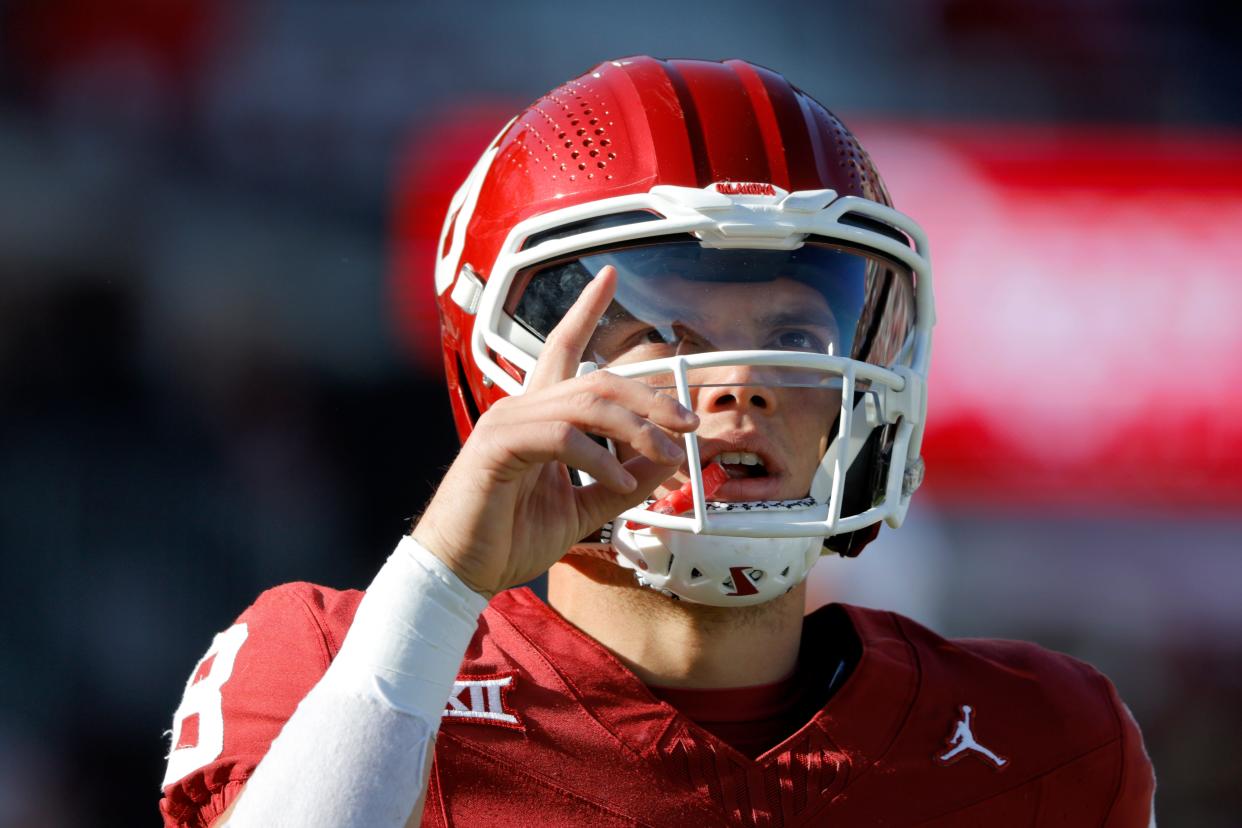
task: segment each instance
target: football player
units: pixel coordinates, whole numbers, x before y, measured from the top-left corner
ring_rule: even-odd
[[[899,527],[923,475],[920,454],[934,308],[926,238],[915,222],[895,209],[870,158],[836,117],[775,72],[746,62],[667,61],[638,57],[604,63],[537,100],[501,131],[451,202],[434,270],[450,399],[464,445],[423,514],[364,593],[293,583],[266,592],[216,639],[191,676],[175,719],[162,810],[166,825],[300,826],[501,825],[1148,825],[1154,779],[1136,724],[1107,679],[1082,662],[1020,642],[948,640],[894,613],[833,604],[804,617],[806,574],[824,552],[856,556],[884,524]],[[548,603],[517,586],[548,570]]]

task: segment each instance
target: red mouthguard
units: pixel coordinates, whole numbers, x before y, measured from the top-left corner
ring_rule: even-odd
[[[667,494],[652,504],[647,510],[654,513],[676,515],[691,510],[693,506],[692,481],[687,481],[678,489]],[[716,461],[703,468],[704,500],[712,498],[719,489],[729,478],[728,472]],[[641,524],[631,521],[626,521],[626,528],[633,530],[641,528]]]

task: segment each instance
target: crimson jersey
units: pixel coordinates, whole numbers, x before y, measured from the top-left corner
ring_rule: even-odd
[[[862,647],[849,678],[796,733],[752,761],[653,696],[646,686],[599,644],[573,627],[526,589],[497,595],[482,616],[441,721],[423,826],[603,826],[1002,825],[1147,826],[1154,781],[1138,728],[1106,678],[1082,662],[1025,643],[982,640],[949,641],[896,614],[843,606],[826,608],[806,617],[802,659],[813,658],[834,614],[846,614]],[[197,667],[178,715],[161,808],[166,826],[206,826],[230,804],[302,697],[317,682],[340,647],[362,594],[293,583],[266,592],[215,643]]]

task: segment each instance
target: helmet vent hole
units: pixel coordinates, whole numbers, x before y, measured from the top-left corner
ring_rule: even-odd
[[[915,247],[913,240],[906,234],[897,228],[878,220],[857,212],[851,212],[843,214],[839,220],[841,224],[874,232],[892,239],[911,248]]]
[[[696,568],[692,568],[690,574],[691,578],[697,579],[702,577],[702,573]]]
[[[791,567],[786,566],[781,573],[781,578],[787,578]]]

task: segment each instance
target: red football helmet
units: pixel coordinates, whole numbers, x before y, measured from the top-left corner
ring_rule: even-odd
[[[581,370],[607,369],[666,388],[689,407],[722,384],[712,372],[733,370],[730,386],[795,389],[800,405],[824,406],[816,428],[824,432],[799,493],[709,501],[701,466],[731,461],[737,476],[760,475],[783,462],[757,445],[719,443],[702,453],[697,435],[686,437],[692,518],[630,509],[597,537],[644,583],[681,598],[719,605],[754,604],[783,593],[803,579],[823,547],[852,556],[874,537],[882,520],[898,526],[922,477],[921,444],[933,309],[926,237],[913,221],[894,210],[876,169],[853,135],[828,110],[773,71],[739,60],[713,62],[636,57],[604,63],[537,100],[500,131],[453,199],[444,223],[435,271],[446,375],[456,424],[463,441],[482,412],[502,396],[520,393],[545,337],[599,267],[612,264],[619,272],[617,299],[601,321],[601,341]],[[716,319],[691,323],[710,300]],[[779,329],[757,324],[763,314],[784,319]],[[764,391],[745,397],[766,406]],[[757,483],[737,491],[767,491]]]

